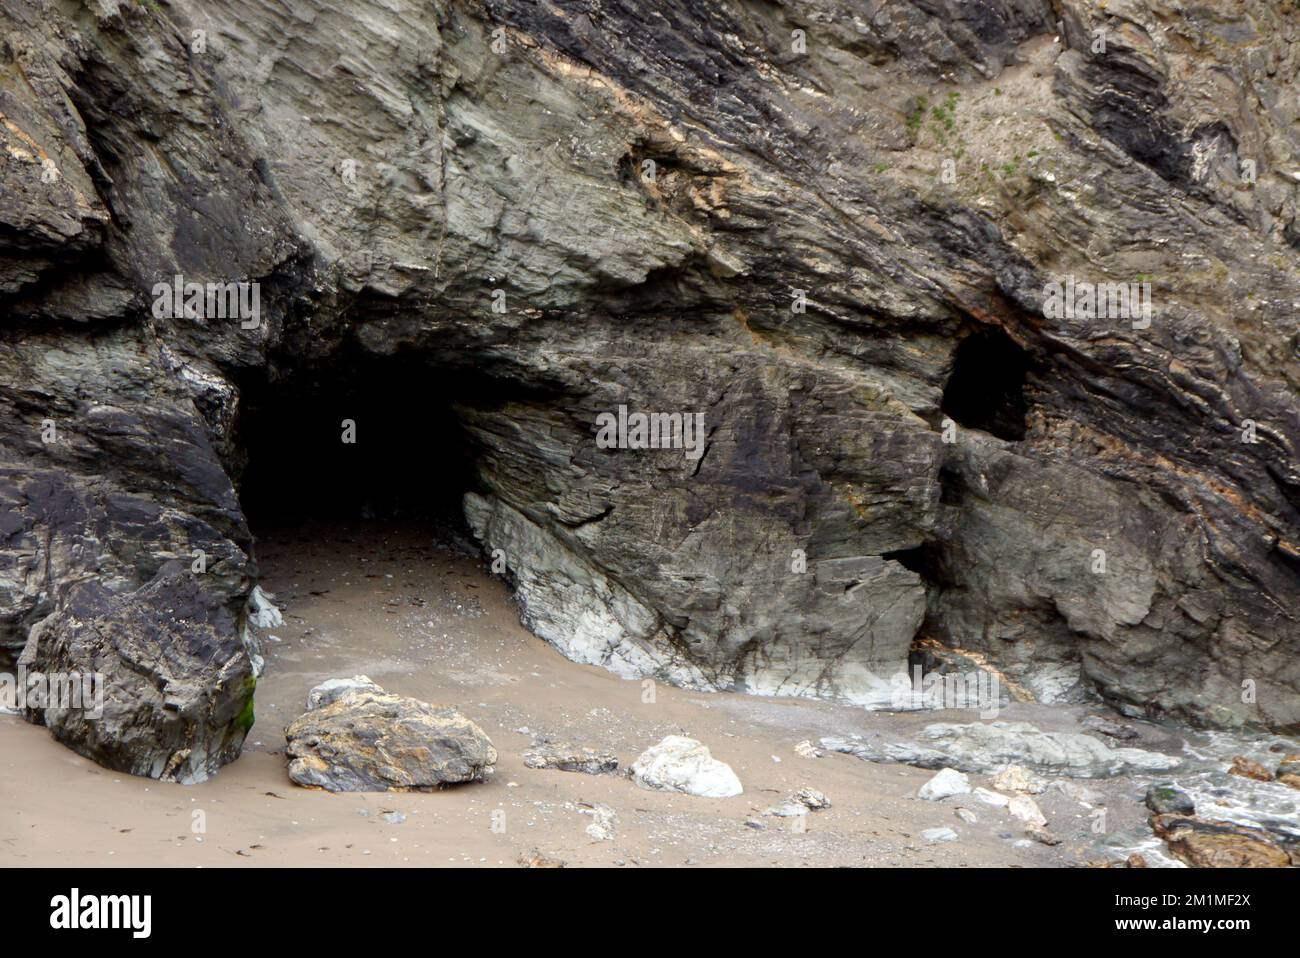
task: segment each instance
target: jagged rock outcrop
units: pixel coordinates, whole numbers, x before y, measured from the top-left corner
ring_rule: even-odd
[[[456,3],[355,0],[2,0],[0,37],[0,646],[51,669],[38,629],[61,629],[72,662],[92,658],[70,623],[89,581],[114,609],[142,609],[175,584],[163,567],[203,555],[193,581],[221,611],[222,652],[237,656],[256,563],[237,489],[246,463],[246,397],[306,370],[347,369],[344,354],[412,364],[458,386],[453,408],[475,476],[465,513],[488,550],[500,550],[531,627],[575,659],[694,686],[880,702],[918,637],[973,651],[1042,700],[1098,694],[1122,710],[1220,725],[1300,726],[1300,331],[1300,128],[1300,30],[1292,4],[1242,0],[1191,9],[1175,0],[1013,0],[901,4],[663,0],[651,15],[633,0]],[[696,448],[640,449],[597,444],[599,421],[620,411],[703,416]],[[1149,283],[1150,317],[1053,310],[1050,289],[1071,284]],[[260,284],[257,316],[166,309],[156,288],[182,282]],[[236,751],[241,733],[223,705],[196,716],[207,773]],[[156,772],[173,754],[138,740],[129,766]],[[108,762],[112,744],[80,736],[69,744]]]
[[[95,678],[82,684],[83,698],[29,708],[29,716],[47,726],[58,740],[112,768],[135,774],[188,783],[202,781],[215,769],[238,756],[245,735],[254,722],[253,697],[257,681],[249,657],[220,594],[207,589],[180,563],[167,563],[152,582],[133,591],[118,593],[94,578],[68,586],[58,609],[35,626],[18,664],[29,673]],[[93,696],[84,696],[87,686],[94,687]]]
[[[1296,865],[1300,855],[1300,850],[1291,836],[1272,834],[1262,829],[1237,825],[1228,822],[1208,821],[1190,815],[1174,814],[1156,814],[1150,817],[1154,833],[1162,838],[1173,856],[1190,867],[1237,868],[1284,868]]]
[[[1073,732],[1045,732],[1023,721],[963,724],[935,723],[924,727],[914,741],[883,742],[862,739],[822,738],[821,743],[826,749],[854,755],[868,761],[894,763],[974,773],[1000,773],[1004,780],[993,782],[996,788],[1040,792],[1043,787],[1030,788],[1027,773],[1032,771],[1083,778],[1109,777],[1128,771],[1163,771],[1179,766],[1180,758],[1138,748],[1112,748],[1095,737]],[[1019,766],[1018,773],[1007,777],[1007,773]]]

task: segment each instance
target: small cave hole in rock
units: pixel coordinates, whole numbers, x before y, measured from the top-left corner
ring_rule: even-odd
[[[305,364],[279,380],[253,382],[243,387],[238,435],[243,462],[239,486],[240,499],[253,534],[258,537],[311,523],[346,524],[370,522],[432,530],[459,538],[465,531],[461,504],[465,492],[475,488],[475,451],[455,409],[456,402],[483,386],[457,374],[412,360],[347,355]],[[344,441],[350,422],[352,442]]]
[[[927,594],[927,609],[926,614],[915,636],[908,657],[908,676],[925,675],[939,668],[940,662],[933,650],[941,644],[936,640],[944,631],[936,615],[937,606],[943,591],[956,585],[948,567],[948,561],[943,544],[937,541],[926,541],[915,547],[881,553],[883,559],[895,561],[919,576]]]
[[[1026,381],[1032,366],[1028,353],[999,328],[980,330],[966,337],[957,347],[951,373],[945,389],[941,405],[942,412],[963,427],[981,430],[1006,440],[1018,441],[1025,439],[1028,404],[1025,394]]]

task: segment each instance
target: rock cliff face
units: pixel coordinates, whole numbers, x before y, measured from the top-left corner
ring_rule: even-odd
[[[425,448],[420,409],[405,408],[412,463],[471,457],[465,512],[474,534],[505,563],[530,627],[573,659],[698,687],[880,701],[918,642],[967,649],[1043,700],[1096,693],[1122,709],[1212,724],[1300,728],[1300,218],[1300,10],[1292,0],[1116,0],[938,0],[934,2],[281,0],[0,0],[0,643],[32,669],[98,671],[109,677],[104,724],[96,731],[64,709],[32,712],[73,748],[126,771],[198,780],[238,753],[256,683],[242,628],[257,565],[238,490],[248,463],[249,397],[306,375],[346,385],[350,355],[421,370],[459,430],[457,449]],[[597,443],[601,421],[638,412],[703,416],[695,449]],[[176,283],[257,283],[255,310],[171,309],[164,290]],[[1090,310],[1084,290],[1114,282],[1136,300]]]

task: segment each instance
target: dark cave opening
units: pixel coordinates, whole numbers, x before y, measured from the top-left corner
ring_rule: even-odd
[[[941,404],[941,411],[963,427],[985,431],[999,438],[1012,441],[1024,440],[1027,430],[1026,415],[1029,408],[1024,389],[1033,363],[1028,353],[999,328],[988,328],[969,335],[959,343],[955,352],[952,371],[945,388]]]
[[[470,382],[465,376],[413,360],[369,356],[347,351],[338,356],[302,365],[281,379],[244,384],[237,437],[244,461],[239,487],[241,503],[254,535],[316,521],[376,520],[464,530],[461,502],[465,492],[475,488],[475,450],[455,410],[455,404],[483,384]]]
[[[936,603],[941,592],[956,585],[948,566],[943,544],[936,541],[926,541],[914,547],[882,553],[881,558],[894,561],[918,575],[927,592],[926,614],[912,641],[908,656],[908,670],[910,676],[918,669],[923,676],[937,669],[940,663],[934,652],[938,640],[945,634],[936,617]]]

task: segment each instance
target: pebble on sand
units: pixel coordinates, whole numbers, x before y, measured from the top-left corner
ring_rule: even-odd
[[[946,827],[940,827],[923,830],[920,835],[926,842],[933,843],[953,842],[958,840],[959,836],[953,829]]]

